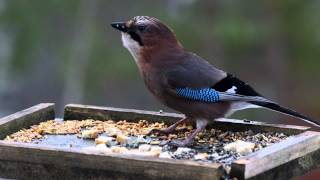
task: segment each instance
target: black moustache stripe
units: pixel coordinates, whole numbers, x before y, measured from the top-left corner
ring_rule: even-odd
[[[143,46],[142,40],[141,40],[140,36],[136,33],[132,31],[129,31],[128,33],[132,39],[136,41],[136,43],[137,41],[139,45],[142,46]]]

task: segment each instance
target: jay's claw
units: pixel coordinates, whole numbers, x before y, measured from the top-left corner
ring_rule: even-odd
[[[170,133],[170,132],[167,131],[167,129],[153,129],[151,130],[145,135],[149,136],[153,134],[162,134],[166,135]]]
[[[149,136],[152,134],[156,134],[169,135],[169,134],[181,132],[189,130],[187,128],[183,128],[177,129],[168,128],[166,129],[153,129],[149,131],[146,135]]]

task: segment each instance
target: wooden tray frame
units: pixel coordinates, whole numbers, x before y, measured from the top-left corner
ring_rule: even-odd
[[[0,139],[0,177],[8,178],[29,179],[37,178],[50,179],[69,179],[73,178],[82,179],[138,179],[142,178],[155,179],[220,179],[225,173],[221,164],[213,163],[204,163],[191,161],[151,158],[121,155],[117,154],[103,155],[93,152],[89,152],[77,149],[23,143],[7,142]],[[233,162],[231,168],[231,175],[241,179],[288,179],[295,176],[300,175],[320,166],[320,132],[308,131],[309,127],[272,124],[267,124],[259,122],[228,119],[220,119],[211,123],[210,126],[220,129],[245,130],[251,129],[256,132],[265,132],[269,131],[282,132],[294,135],[295,136],[258,151]],[[116,108],[70,104],[65,107],[64,119],[68,120],[73,119],[81,120],[89,118],[103,120],[109,119],[118,120],[137,121],[143,119],[155,122],[159,122],[164,121],[170,124],[183,116],[179,114]],[[54,104],[50,103],[43,103],[0,119],[0,135],[1,139],[12,133],[40,122],[55,118],[54,108]]]

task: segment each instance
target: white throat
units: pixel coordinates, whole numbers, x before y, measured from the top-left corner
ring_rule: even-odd
[[[140,61],[139,60],[139,56],[141,48],[139,44],[137,43],[139,42],[137,42],[131,38],[129,34],[125,33],[120,33],[122,34],[122,38],[123,46],[128,49],[131,54],[136,62]]]

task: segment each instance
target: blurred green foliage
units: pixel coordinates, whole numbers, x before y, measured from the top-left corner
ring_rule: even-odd
[[[164,108],[154,100],[144,87],[141,81],[135,64],[127,51],[122,47],[119,33],[110,28],[109,23],[118,20],[126,20],[137,15],[145,15],[154,16],[165,22],[175,31],[178,38],[186,48],[202,56],[212,63],[235,74],[241,78],[249,82],[265,95],[284,104],[288,104],[308,114],[319,117],[320,99],[319,93],[320,85],[319,66],[320,48],[320,1],[282,0],[258,1],[246,0],[242,1],[228,0],[179,0],[153,1],[143,0],[139,1],[67,0],[2,0],[0,4],[0,32],[13,42],[7,45],[11,51],[7,59],[0,59],[8,63],[6,84],[0,84],[5,101],[13,100],[11,107],[3,103],[0,107],[4,106],[13,110],[39,102],[46,101],[57,102],[60,107],[67,102],[151,109]],[[256,118],[266,120],[271,116],[251,111],[247,111]],[[81,93],[77,95],[70,93],[74,88]],[[14,91],[10,91],[10,86],[15,87]],[[71,82],[78,82],[74,85],[69,85]],[[15,98],[18,92],[20,98]]]

